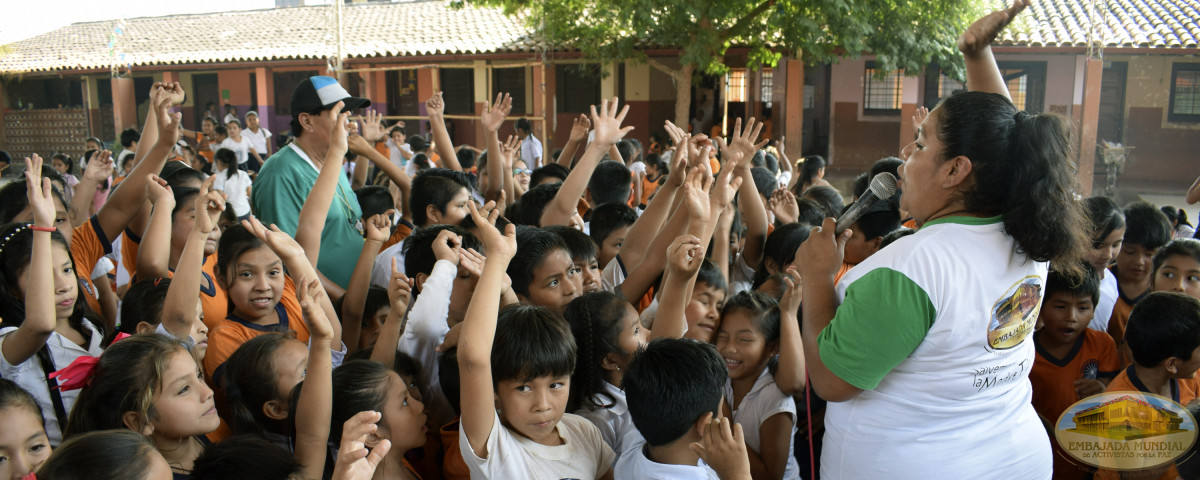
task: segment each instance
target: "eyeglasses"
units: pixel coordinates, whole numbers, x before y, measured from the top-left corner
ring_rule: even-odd
[[[519,174],[531,175],[532,171],[531,169],[524,169],[514,168],[513,171],[513,175],[521,175]]]

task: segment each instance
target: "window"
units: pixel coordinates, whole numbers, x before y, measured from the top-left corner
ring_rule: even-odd
[[[439,73],[445,106],[444,113],[458,115],[471,115],[475,113],[473,68],[441,68]]]
[[[900,114],[902,99],[902,93],[903,71],[898,70],[889,72],[882,78],[876,77],[880,72],[875,67],[874,62],[867,62],[865,72],[864,113],[873,114]]]
[[[1014,105],[1019,109],[1032,113],[1043,112],[1046,74],[1046,64],[1042,62],[997,62],[1008,88]],[[965,83],[946,76],[936,63],[927,68],[925,84],[925,107],[933,109],[940,100],[960,91],[966,91]]]
[[[764,108],[772,108],[773,92],[773,69],[767,68],[760,71],[760,100],[765,104]]]
[[[728,102],[745,102],[747,96],[746,73],[746,69],[731,69],[726,77],[726,89],[728,97]]]
[[[318,75],[318,71],[302,71],[280,72],[274,73],[275,111],[275,115],[290,116],[298,112],[290,112],[290,105],[291,96],[298,85],[304,80],[310,77]]]
[[[560,64],[555,67],[557,113],[587,113],[591,105],[599,105],[601,101],[601,71],[598,64]]]
[[[955,93],[962,92],[967,90],[965,83],[947,76],[944,74],[940,74],[938,82],[938,91],[937,98],[943,98],[951,95]]]
[[[1170,102],[1168,116],[1168,122],[1200,122],[1200,63],[1175,63],[1172,68],[1172,80],[1170,94]]]
[[[516,115],[522,115],[526,114],[526,67],[517,67],[515,68],[494,68],[492,71],[493,75],[492,84],[492,91],[489,97],[488,102],[493,101],[497,94],[501,92],[505,92],[510,94],[512,99],[512,107],[511,114]]]

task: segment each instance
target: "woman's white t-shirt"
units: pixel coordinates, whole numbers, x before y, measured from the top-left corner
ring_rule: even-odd
[[[227,202],[231,205],[236,216],[243,217],[251,212],[251,208],[249,203],[249,199],[246,193],[246,189],[252,185],[252,181],[249,176],[245,171],[235,169],[235,173],[231,178],[224,169],[214,175],[216,178],[213,185],[213,189],[223,191],[227,197]]]

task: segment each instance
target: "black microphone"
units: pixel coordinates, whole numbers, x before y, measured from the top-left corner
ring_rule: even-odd
[[[835,234],[840,235],[871,209],[872,206],[881,200],[889,200],[896,192],[897,188],[895,176],[888,172],[878,173],[871,181],[868,190],[852,204],[842,216],[837,219],[836,223]]]

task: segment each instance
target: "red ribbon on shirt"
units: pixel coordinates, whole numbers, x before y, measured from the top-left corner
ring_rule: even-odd
[[[64,368],[51,373],[47,377],[55,379],[59,382],[54,388],[63,391],[67,391],[80,389],[90,384],[99,361],[99,357],[87,356],[81,356],[73,360],[71,364]],[[131,335],[124,333],[118,333],[112,342],[115,343]]]

